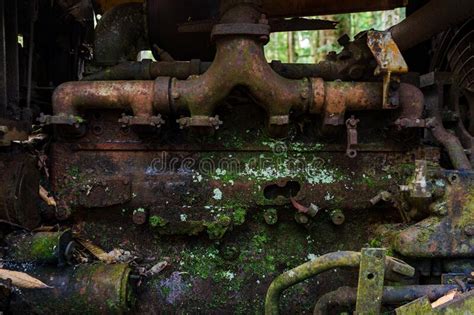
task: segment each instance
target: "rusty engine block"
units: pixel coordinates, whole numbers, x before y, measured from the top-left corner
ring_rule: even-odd
[[[266,61],[264,50],[272,32],[331,29],[338,23],[303,16],[392,9],[406,5],[405,1],[280,1],[276,0],[136,1],[16,1],[1,2],[3,35],[0,128],[0,166],[3,181],[0,190],[0,237],[6,245],[0,262],[7,269],[28,272],[53,288],[39,290],[23,288],[19,297],[11,287],[19,284],[0,274],[0,309],[14,313],[155,313],[160,312],[215,313],[305,313],[314,307],[314,315],[344,311],[373,314],[396,309],[397,314],[416,314],[415,307],[429,307],[429,312],[438,313],[472,310],[474,258],[474,142],[473,1],[461,0],[455,5],[445,0],[409,1],[406,19],[388,30],[367,30],[352,39],[341,37],[342,50],[315,64],[288,64]],[[121,248],[134,258],[112,260],[98,253],[97,245],[109,250]],[[451,305],[432,308],[430,303],[454,290],[460,291]],[[151,50],[157,61],[136,59],[142,50]],[[359,267],[359,277],[354,270],[337,271],[339,267]],[[29,21],[16,14],[25,11]],[[18,47],[19,34],[26,44]]]

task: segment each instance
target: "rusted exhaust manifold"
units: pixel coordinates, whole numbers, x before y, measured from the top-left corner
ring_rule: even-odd
[[[236,85],[230,84],[225,80],[218,80],[222,76],[214,76],[207,74],[206,78],[195,78],[184,81],[173,80],[169,90],[170,78],[161,77],[154,81],[115,81],[71,82],[61,85],[55,92],[53,98],[53,109],[55,114],[65,117],[78,116],[81,110],[92,109],[116,109],[131,110],[137,119],[141,117],[146,122],[159,113],[166,114],[180,110],[189,110],[192,121],[186,120],[190,125],[211,124],[211,115],[220,103]],[[276,126],[280,124],[284,126],[288,123],[290,110],[295,110],[324,115],[324,125],[343,125],[345,111],[382,110],[382,83],[372,83],[326,82],[321,79],[315,78],[309,80],[295,81],[282,78],[270,71],[265,78],[260,80],[258,84],[250,86],[252,95],[257,99],[270,116],[270,125]],[[420,119],[423,111],[423,95],[419,89],[409,84],[401,84],[399,91],[401,112],[400,119]]]

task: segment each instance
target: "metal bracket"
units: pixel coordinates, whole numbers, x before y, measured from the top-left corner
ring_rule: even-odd
[[[213,28],[211,35],[211,39],[217,36],[240,35],[261,36],[270,36],[270,26],[267,24],[245,23],[234,23],[232,24],[216,24]]]
[[[356,148],[358,145],[358,137],[357,126],[360,121],[361,120],[357,119],[353,116],[351,116],[351,118],[346,121],[347,133],[347,145],[346,154],[349,158],[353,158],[357,157],[357,152]]]
[[[396,120],[394,124],[396,125],[399,130],[407,128],[427,128],[428,125],[426,121],[427,120],[421,119],[401,118]]]
[[[280,126],[288,125],[290,120],[289,115],[282,115],[280,116],[271,116],[269,120],[269,124],[271,125]]]
[[[164,124],[165,124],[165,121],[163,120],[161,115],[153,116],[127,116],[126,114],[122,114],[122,118],[121,118],[117,121],[122,124],[123,127],[132,126],[150,126],[154,127],[159,128]]]
[[[37,120],[41,125],[41,126],[54,125],[69,125],[77,127],[79,127],[80,124],[85,122],[85,120],[78,116],[70,115],[69,116],[65,115],[44,115],[42,112],[40,116]]]
[[[375,71],[375,75],[383,75],[383,109],[391,109],[399,107],[399,99],[398,94],[392,86],[391,82],[398,82],[398,79],[394,79],[393,75],[408,73],[408,67],[397,45],[393,39],[390,31],[367,31],[367,45],[371,51],[378,65]]]
[[[210,127],[215,129],[218,130],[223,123],[219,118],[219,116],[212,117],[208,116],[193,116],[191,117],[185,117],[177,120],[177,122],[180,126],[181,129],[192,127]]]
[[[429,296],[424,296],[400,307],[395,310],[396,315],[401,315],[422,314],[433,314],[433,309],[431,305],[431,303],[428,297]]]
[[[360,268],[357,293],[356,310],[356,314],[379,314],[381,309],[385,274],[385,265],[386,249],[378,248],[364,248],[361,252]]]

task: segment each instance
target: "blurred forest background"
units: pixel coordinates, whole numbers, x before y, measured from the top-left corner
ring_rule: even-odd
[[[282,62],[297,63],[314,63],[322,60],[331,51],[339,52],[342,49],[336,40],[345,34],[349,35],[351,39],[360,32],[369,29],[384,30],[397,23],[401,20],[405,18],[405,8],[394,9],[396,10],[385,11],[369,12],[322,16],[317,18],[339,22],[337,29],[333,30],[310,31],[306,31],[282,33],[272,33],[270,42],[265,48],[265,53],[268,61],[277,60]]]

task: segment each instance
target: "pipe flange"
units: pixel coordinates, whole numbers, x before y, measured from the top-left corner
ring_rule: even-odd
[[[269,120],[269,124],[272,126],[284,126],[289,124],[290,119],[289,115],[281,115],[279,116],[271,116]]]
[[[218,130],[223,123],[219,118],[219,116],[212,117],[208,116],[194,116],[190,117],[185,117],[177,120],[177,122],[180,126],[180,129],[183,129],[191,127],[210,127],[214,129]]]
[[[119,124],[120,122],[124,128],[130,126],[151,126],[156,128],[160,128],[164,123],[165,125],[165,121],[163,120],[161,115],[153,116],[127,116],[126,114],[122,114],[122,118],[118,120]]]
[[[68,125],[72,126],[79,127],[79,125],[85,122],[85,120],[78,116],[61,114],[57,115],[44,115],[42,112],[40,116],[37,120],[39,122],[41,126],[54,125]]]

